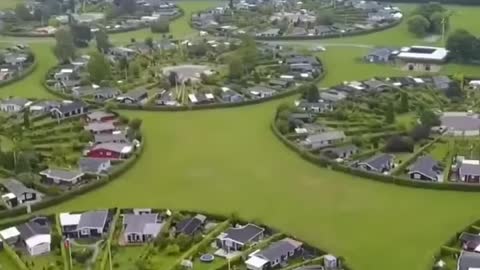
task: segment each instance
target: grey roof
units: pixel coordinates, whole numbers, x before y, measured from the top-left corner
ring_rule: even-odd
[[[68,170],[64,169],[52,169],[50,168],[40,172],[40,174],[44,175],[50,178],[56,178],[68,181],[83,176],[83,173],[79,171]]]
[[[313,66],[321,65],[320,64],[320,63],[315,57],[311,56],[307,56],[295,55],[296,56],[288,57],[285,61],[285,63],[289,65],[296,64],[309,64]]]
[[[125,227],[124,233],[152,234],[155,235],[160,231],[155,231],[162,226],[158,222],[158,214],[154,213],[149,214],[143,214],[139,215],[133,214],[125,214],[123,218],[123,224]],[[160,225],[160,226],[146,226],[149,224],[156,224]]]
[[[101,166],[106,163],[110,163],[110,161],[109,160],[94,158],[81,158],[78,163],[79,167],[80,170],[85,173],[98,173]]]
[[[318,134],[314,134],[307,137],[307,140],[311,143],[326,141],[332,140],[336,140],[343,139],[346,137],[343,131],[326,131],[328,132],[323,132]]]
[[[0,102],[3,104],[11,104],[23,107],[29,102],[31,102],[27,99],[23,98],[8,98],[10,99],[5,99]]]
[[[96,211],[92,211],[86,212],[81,214],[79,222],[77,229],[88,228],[102,228],[105,226],[108,216],[108,211],[106,210],[100,210]]]
[[[256,256],[261,257],[270,261],[274,261],[279,258],[283,256],[288,256],[288,253],[294,251],[302,245],[302,243],[289,238],[285,238],[272,244],[264,250],[256,254]]]
[[[267,87],[258,85],[247,88],[247,91],[252,92],[259,92],[264,93],[277,92],[277,90]]]
[[[196,215],[196,216],[189,218],[184,219],[176,224],[175,228],[177,233],[182,233],[187,235],[191,235],[196,232],[205,221],[206,217],[202,215]]]
[[[444,115],[440,117],[441,123],[441,125],[446,127],[446,128],[455,130],[459,131],[472,130],[479,130],[480,128],[480,118],[476,115]]]
[[[78,100],[68,103],[62,103],[62,104],[58,109],[62,114],[69,113],[76,110],[87,107],[87,104],[82,101]]]
[[[9,192],[13,193],[16,197],[20,197],[23,193],[35,193],[37,197],[44,195],[39,192],[33,189],[31,189],[27,187],[21,182],[15,179],[7,179],[2,182],[0,182],[0,184],[4,186]]]
[[[382,154],[378,154],[360,163],[366,164],[375,169],[379,171],[383,169],[384,165],[389,162],[393,161],[394,157],[394,155],[390,154],[380,153]]]
[[[388,58],[394,50],[387,48],[376,48],[374,49],[373,49],[366,55],[371,56],[375,56],[381,58]]]
[[[472,241],[479,242],[480,244],[480,235],[466,232],[464,232],[460,235],[459,240],[463,242],[468,242]]]
[[[392,86],[388,84],[379,80],[373,79],[369,80],[368,80],[361,82],[364,84],[370,89],[376,90],[378,88],[383,87],[387,87]]]
[[[50,227],[47,225],[41,225],[35,222],[29,222],[25,223],[18,226],[17,227],[17,228],[20,233],[21,237],[25,240],[29,238],[37,235],[50,234]]]
[[[94,95],[100,95],[111,96],[115,96],[121,93],[121,91],[120,90],[116,88],[106,87],[102,87],[98,89],[94,92]]]
[[[264,232],[264,229],[254,224],[248,224],[244,226],[239,228],[231,228],[226,231],[225,234],[223,238],[227,238],[243,244],[245,244],[260,234]]]
[[[480,268],[480,255],[479,253],[463,251],[460,255],[459,259],[458,260],[458,265],[457,269],[460,270],[468,270],[472,268]]]
[[[143,96],[143,95],[148,94],[147,90],[142,88],[143,89],[139,89],[133,90],[128,92],[123,95],[121,95],[121,97],[135,99],[133,100],[137,100]]]
[[[121,142],[129,142],[129,141],[125,134],[122,132],[123,133],[107,134],[95,134],[94,137],[94,142],[97,143],[104,144],[102,143]]]
[[[432,157],[428,155],[418,158],[409,168],[409,173],[413,173],[416,172],[420,173],[425,176],[435,180],[437,177],[442,171],[437,161],[432,158]]]
[[[262,32],[258,33],[258,35],[279,35],[280,29],[278,28],[270,28],[272,29],[268,29]]]
[[[480,176],[480,165],[474,164],[466,164],[462,163],[460,166],[459,170],[460,174],[464,176],[467,175],[476,176]]]
[[[435,86],[436,87],[442,89],[447,88],[451,85],[449,84],[453,81],[447,76],[435,76],[433,77],[432,78],[433,82]]]

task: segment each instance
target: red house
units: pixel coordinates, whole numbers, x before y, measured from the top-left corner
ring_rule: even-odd
[[[102,111],[96,111],[89,113],[86,117],[87,121],[90,122],[110,122],[116,119],[116,115],[115,114]]]
[[[87,154],[87,156],[93,158],[116,159],[125,159],[129,157],[133,153],[134,147],[133,145],[125,143],[103,143],[93,146]]]

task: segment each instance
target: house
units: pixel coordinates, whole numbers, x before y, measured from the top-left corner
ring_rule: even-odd
[[[391,90],[393,88],[392,85],[376,79],[371,79],[369,80],[364,81],[361,83],[365,85],[369,88],[366,90],[370,91],[375,92],[383,92]]]
[[[111,161],[107,159],[85,158],[81,158],[78,164],[80,171],[86,174],[100,175],[101,174],[107,173],[108,171],[111,167]]]
[[[203,215],[198,214],[193,217],[186,218],[182,220],[175,225],[175,232],[178,234],[184,234],[189,236],[193,236],[194,234],[200,230],[206,219],[207,218]]]
[[[395,156],[391,154],[386,154],[382,153],[374,156],[366,160],[359,163],[358,165],[361,169],[381,173],[387,172],[394,168],[394,160]]]
[[[98,210],[94,211],[85,212],[80,214],[60,213],[59,217],[63,235],[68,238],[94,238],[101,237],[107,231],[109,222],[109,214],[107,210]]]
[[[342,159],[347,159],[358,153],[359,151],[358,147],[352,144],[348,145],[346,145],[332,148],[328,148],[323,151],[324,154],[329,157],[335,159],[339,158]]]
[[[126,104],[139,104],[145,102],[148,98],[148,93],[146,89],[136,89],[119,96],[115,98],[118,102]]]
[[[121,94],[121,92],[120,90],[116,88],[106,87],[101,87],[97,89],[93,94],[94,99],[99,101],[103,101],[114,98]]]
[[[280,29],[278,28],[273,28],[266,30],[262,32],[257,33],[256,36],[259,37],[276,37],[280,35]]]
[[[348,96],[344,93],[336,90],[329,90],[325,91],[321,91],[320,94],[320,98],[325,101],[330,102],[337,102],[342,100],[346,98]]]
[[[454,81],[447,76],[443,76],[439,75],[440,76],[434,76],[432,77],[433,83],[434,88],[438,90],[444,91],[449,89],[454,86]]]
[[[60,70],[53,75],[53,78],[58,81],[62,82],[72,80],[78,77],[78,68],[72,65],[64,65],[66,66],[62,66]]]
[[[113,133],[116,129],[116,127],[111,120],[108,122],[90,122],[86,125],[84,127],[85,130],[90,132],[93,134],[109,134]]]
[[[16,227],[9,227],[0,231],[0,239],[3,239],[4,242],[10,245],[13,245],[17,243],[20,239],[20,233]]]
[[[479,269],[480,267],[480,253],[475,252],[463,251],[462,251],[458,259],[457,264],[457,270],[468,270]]]
[[[47,100],[43,101],[37,102],[29,106],[29,109],[32,114],[41,114],[50,113],[51,109],[56,108],[58,108],[61,104],[60,102],[54,101]]]
[[[304,146],[312,150],[317,150],[324,147],[334,144],[342,142],[346,139],[346,137],[343,131],[337,131],[333,130],[335,131],[328,131],[317,134],[309,135],[302,143]]]
[[[324,132],[328,129],[323,125],[321,125],[317,123],[302,123],[301,125],[295,128],[295,133],[300,135],[304,135],[304,134],[308,135]]]
[[[143,214],[124,214],[123,219],[123,239],[125,243],[135,244],[136,243],[143,243],[148,242],[153,240],[157,237],[161,230],[164,224],[160,223],[158,214],[154,213],[147,213]]]
[[[411,179],[418,180],[423,180],[437,182],[443,182],[443,171],[438,162],[428,155],[418,158],[408,169],[408,173]]]
[[[364,56],[364,61],[370,63],[388,63],[392,61],[393,59],[391,54],[395,51],[394,50],[387,48],[376,48],[372,50],[368,53],[368,54]]]
[[[21,111],[32,104],[32,102],[26,99],[22,98],[8,98],[10,99],[5,99],[0,101],[0,109],[2,112],[13,113],[19,112]]]
[[[21,182],[15,179],[7,179],[0,183],[8,192],[8,193],[1,196],[6,205],[10,207],[14,207],[26,203],[34,203],[40,201],[44,195],[34,189],[28,188]]]
[[[323,113],[328,112],[333,110],[333,108],[332,104],[324,101],[312,102],[310,102],[303,100],[298,102],[297,101],[296,105],[298,109],[303,111],[315,113]]]
[[[235,103],[241,102],[245,101],[245,97],[238,93],[228,88],[224,89],[222,89],[221,98],[224,102]]]
[[[461,241],[462,248],[463,250],[475,252],[480,252],[480,235],[466,232],[463,232],[459,238],[460,243]]]
[[[88,105],[82,101],[78,100],[74,101],[68,101],[64,102],[58,107],[51,109],[51,113],[53,118],[60,119],[65,119],[67,118],[79,116],[84,114],[88,112]]]
[[[88,151],[87,156],[92,158],[113,159],[124,159],[128,158],[132,154],[134,150],[134,146],[129,143],[119,143],[112,142],[108,143],[101,143],[94,146]]]
[[[257,85],[252,87],[247,88],[247,92],[253,97],[256,98],[265,98],[270,97],[276,94],[277,92],[277,90],[270,88],[262,86]]]
[[[245,247],[245,245],[257,242],[263,239],[264,233],[264,229],[254,224],[249,224],[233,227],[222,233],[217,237],[216,242],[217,246],[222,249],[228,253],[230,252],[239,251]]]
[[[309,113],[291,113],[289,116],[289,120],[290,122],[294,122],[298,120],[302,121],[304,123],[311,123],[315,121],[316,117],[316,115]]]
[[[92,95],[95,91],[96,90],[94,86],[90,85],[83,85],[81,86],[76,86],[71,88],[71,91],[72,95],[78,98],[79,97],[83,97]]]
[[[108,122],[114,120],[116,117],[117,116],[113,113],[106,112],[102,111],[94,111],[87,114],[86,119],[89,122]]]
[[[39,222],[31,221],[24,224],[17,226],[17,228],[20,233],[20,239],[24,242],[26,249],[30,256],[36,256],[49,253],[51,249],[51,236],[50,232],[51,230],[50,226],[47,222],[43,224]]]
[[[40,172],[39,174],[43,176],[45,180],[50,181],[57,185],[61,184],[70,185],[74,185],[80,180],[81,180],[84,175],[84,173],[79,171],[75,171],[63,169],[47,169],[45,170]]]
[[[94,137],[94,142],[95,144],[112,143],[117,143],[126,144],[130,143],[130,141],[127,137],[124,132],[119,131],[115,131],[111,134],[95,134]]]
[[[480,181],[480,161],[478,160],[468,160],[463,157],[459,156],[458,155],[457,160],[458,176],[460,181],[471,183],[479,183]]]
[[[271,79],[268,83],[268,85],[275,88],[284,89],[290,87],[293,83],[294,82],[280,79]]]
[[[290,259],[294,257],[299,255],[303,243],[297,241],[290,238],[285,238],[272,244],[265,249],[261,251],[256,251],[249,255],[249,259],[245,262],[247,269],[251,270],[255,270],[272,269],[282,264],[284,264]]]

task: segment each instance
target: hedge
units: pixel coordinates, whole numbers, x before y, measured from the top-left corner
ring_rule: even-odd
[[[71,269],[70,268],[70,259],[68,255],[67,254],[65,246],[63,242],[63,240],[60,244],[61,255],[63,260],[63,270],[73,270]],[[58,214],[56,214],[55,217],[56,221],[55,228],[59,234],[60,235],[62,235],[62,231],[60,223],[60,218]]]
[[[113,168],[107,176],[95,181],[89,183],[76,189],[70,191],[56,196],[45,199],[35,204],[31,205],[32,212],[52,206],[72,199],[80,195],[82,195],[90,191],[101,187],[107,184],[121,175],[135,164],[142,154],[145,146],[145,140],[143,140],[141,145],[137,151],[133,156],[128,159],[124,161],[119,165]],[[0,211],[0,219],[5,218],[12,217],[16,215],[26,214],[26,206],[16,208]]]
[[[102,255],[101,262],[100,260],[99,270],[107,270],[107,265],[109,257],[109,254],[108,249],[111,249],[111,243],[116,227],[117,221],[120,215],[120,209],[116,209],[115,214],[110,224],[110,230],[108,234],[105,247],[107,250]]]
[[[283,270],[293,270],[301,267],[307,265],[315,263],[320,263],[323,265],[324,256],[320,256],[312,259],[305,260],[301,262],[294,264],[293,264],[282,269]]]
[[[273,120],[271,124],[271,129],[275,136],[286,146],[300,155],[300,157],[320,167],[327,167],[332,169],[338,171],[369,179],[372,180],[404,186],[429,189],[448,190],[471,192],[476,192],[480,191],[480,185],[476,184],[459,182],[433,182],[412,180],[408,178],[390,175],[381,174],[350,167],[344,165],[321,156],[317,156],[299,147],[284,136],[280,132],[276,127]]]
[[[0,87],[3,87],[13,83],[19,81],[23,79],[30,74],[36,69],[37,65],[37,61],[35,56],[34,55],[34,60],[32,64],[27,68],[22,71],[19,75],[7,80],[1,81],[0,83]]]
[[[402,173],[407,167],[408,166],[420,156],[442,138],[440,135],[433,140],[423,146],[416,151],[408,158],[401,164],[394,169],[391,173],[393,175],[397,175]]]

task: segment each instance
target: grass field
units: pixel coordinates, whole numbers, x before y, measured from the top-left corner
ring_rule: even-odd
[[[278,141],[270,130],[269,125],[276,107],[282,100],[249,107],[219,110],[171,113],[137,112],[123,112],[129,116],[142,118],[146,144],[145,153],[135,166],[119,179],[105,187],[52,208],[46,211],[75,210],[103,207],[152,207],[186,209],[200,209],[213,212],[226,213],[236,212],[246,218],[259,220],[272,225],[334,253],[346,257],[353,268],[358,270],[395,269],[425,270],[431,262],[433,254],[445,240],[458,230],[478,218],[478,212],[473,206],[478,200],[478,194],[414,189],[379,183],[317,167],[302,160]],[[376,75],[394,75],[399,71],[380,66],[368,66],[355,62],[355,58],[363,54],[365,49],[332,47],[322,57],[328,69],[328,74],[323,84],[328,85],[346,80],[361,79]],[[36,43],[33,48],[39,58],[39,65],[34,73],[22,81],[0,89],[0,96],[48,97],[41,84],[45,70],[56,63],[48,43]],[[396,45],[409,44],[418,40],[407,36],[400,27],[366,36],[338,40],[334,42]],[[455,15],[454,25],[460,25],[469,20],[475,20],[475,12],[480,12],[479,8],[464,8]],[[464,67],[451,65],[445,69],[454,72]],[[457,14],[469,14],[469,19]]]
[[[25,2],[22,0],[3,0],[1,1],[0,2],[0,9],[15,8],[15,6],[19,3]]]

